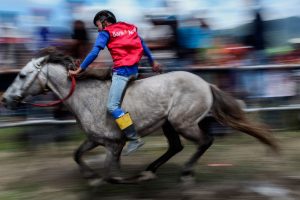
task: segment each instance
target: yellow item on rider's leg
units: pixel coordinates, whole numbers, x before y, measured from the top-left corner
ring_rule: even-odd
[[[127,113],[125,114],[117,119],[116,118],[116,122],[123,133],[126,137],[128,141],[127,148],[123,150],[122,155],[128,155],[133,152],[140,148],[144,143],[137,134],[132,120],[129,114],[130,113]]]
[[[121,130],[123,130],[132,125],[133,125],[133,122],[129,114],[130,113],[125,113],[125,114],[117,119],[116,118],[116,122]]]

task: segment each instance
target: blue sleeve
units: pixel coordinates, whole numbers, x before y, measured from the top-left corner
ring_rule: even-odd
[[[107,44],[109,40],[109,33],[105,31],[100,31],[98,35],[94,45],[92,49],[88,55],[86,57],[82,63],[81,62],[80,68],[84,70],[96,59],[101,50],[103,50]]]
[[[151,65],[153,64],[154,60],[152,56],[151,52],[147,45],[145,44],[144,40],[140,37],[142,44],[145,55],[148,57],[148,60]]]

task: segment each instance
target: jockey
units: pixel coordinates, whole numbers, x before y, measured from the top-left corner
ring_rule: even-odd
[[[81,64],[77,70],[69,70],[69,75],[76,75],[85,70],[96,58],[101,50],[107,47],[112,57],[114,63],[113,68],[112,83],[109,92],[107,107],[108,111],[113,117],[121,130],[129,141],[127,148],[123,153],[123,155],[127,155],[141,147],[144,143],[137,134],[133,123],[129,113],[123,110],[120,105],[121,105],[122,96],[126,89],[127,84],[130,80],[134,80],[138,74],[138,64],[144,52],[148,59],[153,71],[160,71],[160,65],[154,61],[150,51],[144,42],[138,35],[136,26],[123,22],[117,22],[116,18],[113,13],[107,10],[102,10],[96,14],[93,21],[95,26],[98,28],[99,33],[93,48]]]

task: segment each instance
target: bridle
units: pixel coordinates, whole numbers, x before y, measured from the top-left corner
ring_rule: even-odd
[[[23,101],[22,103],[28,104],[37,107],[48,107],[55,106],[59,104],[64,102],[65,101],[70,97],[71,97],[75,90],[76,85],[76,81],[75,76],[71,75],[70,77],[72,82],[71,85],[71,87],[67,96],[61,99],[56,100],[52,102],[43,104],[26,102]],[[42,72],[42,67],[43,67],[40,63],[36,63],[34,62],[33,64],[36,69],[37,69],[37,73],[36,73],[34,78],[33,79],[30,84],[29,83],[26,89],[27,89],[31,86],[35,79],[38,78],[39,84],[40,84],[42,88],[44,93],[48,92],[49,90],[47,86],[48,78],[48,70],[47,68],[46,78],[46,82],[47,83],[43,84],[38,75]]]

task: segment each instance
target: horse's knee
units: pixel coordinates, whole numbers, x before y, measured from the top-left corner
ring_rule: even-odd
[[[201,147],[204,148],[208,148],[212,145],[214,141],[214,137],[212,136],[207,136],[204,142],[199,145],[200,149]]]
[[[177,153],[183,150],[184,147],[180,144],[176,144],[178,145],[175,145],[169,148],[172,149],[173,152],[176,153]]]
[[[83,154],[81,154],[79,149],[78,149],[76,150],[75,150],[73,154],[73,158],[76,163],[80,163],[81,159],[81,155]]]
[[[74,151],[73,158],[78,164],[82,163],[81,158],[84,153],[98,146],[100,144],[90,141],[87,140],[85,141],[80,145],[78,149]]]

